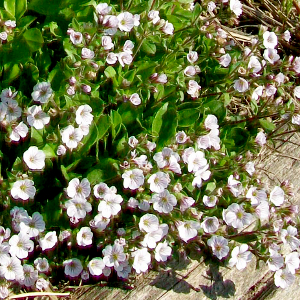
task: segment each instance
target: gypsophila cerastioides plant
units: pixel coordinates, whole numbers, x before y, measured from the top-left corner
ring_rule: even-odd
[[[292,28],[268,28],[260,26],[256,34],[240,36],[232,29],[243,17],[242,0],[202,1],[179,0],[175,1],[139,0],[101,2],[80,0],[47,1],[43,0],[0,1],[0,74],[1,78],[0,127],[0,200],[1,204],[0,251],[0,298],[6,298],[11,287],[45,291],[50,282],[56,284],[65,277],[78,283],[108,280],[113,276],[126,280],[132,275],[146,272],[179,255],[196,251],[199,259],[213,259],[222,265],[243,270],[253,257],[265,261],[274,275],[276,285],[284,288],[292,283],[299,268],[299,245],[297,206],[293,205],[291,186],[287,181],[269,188],[260,179],[255,160],[263,147],[270,147],[280,136],[299,130],[300,120],[299,108],[300,90],[298,78],[300,71],[300,57],[292,57],[283,45],[291,42],[295,33]]]

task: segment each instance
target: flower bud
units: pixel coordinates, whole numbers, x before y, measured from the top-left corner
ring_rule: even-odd
[[[76,68],[81,66],[81,61],[76,61],[78,62],[75,62],[73,66]]]
[[[69,78],[69,84],[71,85],[75,85],[77,81],[75,77],[73,76]]]
[[[91,87],[88,85],[82,85],[82,89],[84,93],[89,94],[91,93]]]

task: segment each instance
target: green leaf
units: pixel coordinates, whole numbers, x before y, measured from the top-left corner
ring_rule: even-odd
[[[210,193],[215,190],[216,186],[215,182],[209,182],[206,186],[206,190],[205,191],[206,193]]]
[[[57,0],[31,0],[29,4],[28,9],[39,13],[45,15],[57,15],[60,9],[60,4],[64,2],[65,1]],[[15,0],[17,1],[19,0]]]
[[[148,54],[155,54],[156,52],[156,45],[152,42],[146,39],[145,39],[142,44],[141,49],[144,52]]]
[[[240,243],[245,243],[247,244],[254,241],[256,241],[261,237],[257,234],[249,234],[245,233],[243,236],[243,234],[234,236],[229,236],[230,240],[233,240]]]
[[[118,133],[120,129],[120,125],[122,124],[122,118],[120,114],[117,111],[111,110],[110,115],[111,115],[112,125],[112,135],[113,139],[115,138]]]
[[[38,28],[33,28],[28,30],[22,35],[31,51],[35,51],[39,50],[42,46],[44,42],[43,36]]]
[[[107,115],[101,115],[98,119],[90,128],[89,134],[84,138],[82,142],[83,144],[82,148],[80,150],[81,153],[85,155],[86,152],[89,151],[92,146],[97,142],[102,139],[109,129],[111,125],[111,118]]]
[[[209,112],[217,117],[219,123],[225,118],[226,114],[226,107],[225,109],[224,105],[222,101],[215,100],[211,100],[213,101],[209,101],[206,105],[209,109]]]
[[[21,18],[26,11],[27,7],[27,0],[5,0],[4,2],[4,6],[7,12],[11,14],[11,16],[18,20]]]
[[[19,67],[18,64],[14,64],[11,68],[11,64],[5,73],[6,77],[5,75],[3,82],[2,83],[6,85],[7,84],[8,84],[18,77],[19,76],[21,72]]]
[[[194,109],[190,109],[179,110],[178,113],[178,125],[182,127],[189,127],[193,125],[199,117],[200,111],[196,109]]]
[[[192,21],[193,23],[200,14],[202,10],[200,4],[197,2],[194,7],[192,14]]]
[[[267,133],[272,131],[276,128],[275,124],[274,124],[271,122],[267,120],[263,119],[259,119],[259,122],[260,124]]]
[[[38,147],[41,147],[43,144],[43,137],[41,133],[33,127],[31,127],[31,140],[32,144],[33,144]]]
[[[159,136],[159,135],[162,125],[163,120],[162,118],[163,116],[166,112],[168,107],[168,103],[165,103],[158,111],[155,116],[152,125],[152,135],[156,140]]]
[[[111,78],[115,77],[116,73],[115,69],[112,67],[110,66],[106,68],[104,72],[104,74],[105,74],[107,78]]]
[[[42,149],[46,156],[46,158],[52,158],[56,157],[56,155],[52,147],[48,144],[46,144]]]

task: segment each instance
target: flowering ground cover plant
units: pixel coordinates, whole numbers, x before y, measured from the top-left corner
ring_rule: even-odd
[[[1,175],[0,199],[1,211],[0,244],[0,298],[5,299],[11,290],[46,291],[50,283],[56,284],[65,278],[76,283],[109,280],[114,277],[125,280],[159,266],[182,253],[188,254],[196,249],[200,258],[216,260],[222,265],[241,270],[255,257],[266,262],[273,273],[276,286],[285,288],[294,281],[299,268],[299,245],[297,207],[293,204],[291,187],[287,181],[268,190],[264,185],[254,165],[262,147],[269,147],[288,132],[298,131],[300,126],[298,76],[300,72],[300,57],[291,55],[284,47],[296,34],[295,27],[268,28],[261,26],[255,35],[240,37],[232,28],[244,15],[242,2],[237,0],[192,2],[188,0],[169,1],[153,0],[110,1],[106,2],[67,0],[61,1],[27,0],[13,1],[0,1],[0,89],[0,159]]]

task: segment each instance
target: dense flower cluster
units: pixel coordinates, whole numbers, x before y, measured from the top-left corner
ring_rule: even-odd
[[[262,27],[257,38],[249,40],[241,47],[224,26],[210,20],[220,10],[236,23],[243,14],[243,6],[240,0],[205,1],[201,4],[188,1],[158,5],[154,0],[150,7],[139,7],[134,0],[120,5],[91,2],[85,5],[82,13],[75,15],[64,34],[54,21],[43,26],[43,34],[36,28],[13,29],[19,24],[11,20],[1,21],[0,43],[6,58],[18,55],[9,48],[14,38],[23,42],[32,58],[26,62],[21,59],[4,67],[0,98],[0,204],[3,211],[3,223],[0,227],[0,299],[5,299],[14,283],[31,290],[48,290],[50,273],[63,274],[70,280],[86,282],[107,279],[114,274],[127,281],[132,273],[140,274],[169,260],[179,252],[201,248],[205,257],[209,256],[228,267],[243,270],[255,255],[264,260],[274,275],[275,285],[284,288],[292,283],[300,266],[298,224],[294,217],[298,210],[291,200],[292,192],[287,180],[269,189],[263,184],[256,169],[255,159],[268,140],[284,134],[284,126],[290,127],[292,132],[299,129],[300,119],[297,108],[300,97],[300,86],[293,85],[300,72],[300,57],[285,57],[281,43],[290,42],[291,34],[287,29],[281,33]],[[51,40],[62,44],[65,57],[53,67],[49,61],[52,51],[42,53],[42,44]],[[5,77],[11,65],[16,73]],[[32,76],[29,81],[25,75],[29,68]],[[34,67],[42,69],[37,76]],[[70,22],[69,15],[63,21]]]

